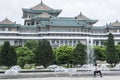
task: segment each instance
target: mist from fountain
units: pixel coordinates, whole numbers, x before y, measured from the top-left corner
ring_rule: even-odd
[[[116,69],[120,69],[120,64],[118,64],[113,68]]]
[[[94,55],[94,50],[93,39],[89,39],[88,37],[87,42],[87,64],[83,65],[81,68],[81,69],[88,70],[92,70],[93,68],[93,66],[96,62],[95,53]],[[99,67],[100,69],[101,70],[109,71],[109,69],[106,65],[102,65]]]
[[[94,50],[93,39],[87,39],[87,64],[94,64],[95,63]]]
[[[100,65],[99,69],[102,71],[109,71],[110,70],[106,65],[102,64],[103,65]]]
[[[7,69],[4,74],[12,74],[10,75],[15,74],[19,74],[17,73],[21,70],[20,66],[15,66],[11,67],[8,71]]]

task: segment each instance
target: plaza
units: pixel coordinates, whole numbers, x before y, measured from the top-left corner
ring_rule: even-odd
[[[81,77],[77,78],[63,77],[58,77],[44,78],[34,78],[20,79],[0,79],[3,80],[114,80],[112,79],[119,80],[120,78],[120,76],[103,76],[105,77],[100,78],[102,77],[95,77],[97,78],[91,77]]]

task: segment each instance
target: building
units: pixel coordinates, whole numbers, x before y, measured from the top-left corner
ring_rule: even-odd
[[[6,19],[0,22],[0,45],[4,43],[4,41],[9,41],[11,45],[19,46],[23,46],[26,41],[31,40],[38,40],[45,39],[49,40],[51,44],[53,47],[57,47],[63,45],[67,45],[74,46],[78,43],[80,42],[86,45],[95,45],[102,46],[104,42],[107,38],[107,36],[110,32],[114,35],[115,39],[115,44],[120,44],[120,22],[117,21],[113,23],[108,24],[105,26],[92,26],[99,20],[93,20],[85,16],[81,13],[77,16],[73,17],[58,17],[62,10],[56,9],[51,8],[46,5],[41,1],[41,3],[31,8],[27,9],[24,8],[22,9],[23,13],[24,25],[16,24],[16,22],[13,22],[6,18]]]

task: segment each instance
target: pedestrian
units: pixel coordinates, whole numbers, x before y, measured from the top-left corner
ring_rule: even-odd
[[[96,63],[94,66],[93,72],[94,70],[94,77],[96,77],[96,73],[99,73],[101,78],[102,76],[102,75],[101,71],[98,67]]]

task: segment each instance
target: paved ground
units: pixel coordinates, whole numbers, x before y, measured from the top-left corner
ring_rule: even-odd
[[[56,77],[52,78],[54,77],[46,78],[33,78],[19,79],[0,79],[1,80],[115,80],[113,79],[118,80],[120,80],[120,76],[103,76],[105,77],[100,78],[102,77],[95,77],[97,78],[91,77],[83,77],[79,78],[81,77],[77,78],[73,77],[74,78],[70,77]]]

